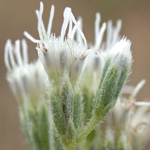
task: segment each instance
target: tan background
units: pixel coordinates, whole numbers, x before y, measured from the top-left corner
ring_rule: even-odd
[[[143,89],[138,97],[140,99],[148,99],[150,96],[149,92],[150,84],[150,43],[150,4],[149,0],[44,0],[45,8],[44,18],[46,23],[49,15],[49,9],[51,4],[55,4],[55,9],[56,7],[53,29],[57,36],[59,34],[62,21],[62,15],[63,9],[67,6],[71,7],[76,17],[80,15],[83,17],[84,28],[84,32],[88,40],[93,42],[93,37],[95,14],[97,11],[101,12],[103,22],[109,20],[107,19],[112,19],[115,23],[118,18],[122,19],[123,23],[121,34],[127,36],[132,42],[133,57],[134,59],[133,68],[133,72],[129,79],[128,83],[134,85],[142,79],[144,78],[147,80],[147,84]],[[25,140],[19,124],[17,106],[16,102],[7,84],[5,79],[6,71],[3,61],[4,46],[7,39],[10,38],[14,41],[14,40],[19,38],[23,38],[23,31],[26,30],[30,32],[34,37],[38,38],[36,27],[36,22],[35,9],[39,8],[39,0],[0,0],[0,150],[30,150]],[[35,45],[28,41],[29,46],[30,50],[30,55],[33,61],[37,56],[35,49]]]

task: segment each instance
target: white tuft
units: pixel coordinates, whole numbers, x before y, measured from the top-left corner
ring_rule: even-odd
[[[34,37],[30,35],[27,31],[24,31],[24,34],[26,37],[27,38],[33,42],[34,43],[39,43],[41,41],[34,38]]]
[[[113,56],[121,55],[127,58],[128,59],[128,63],[131,64],[132,60],[131,47],[131,42],[125,38],[122,38],[121,40],[114,45],[112,49],[110,49],[110,56],[114,57]]]

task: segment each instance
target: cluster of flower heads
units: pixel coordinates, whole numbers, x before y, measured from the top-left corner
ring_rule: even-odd
[[[65,8],[63,16],[64,16],[64,20],[62,25],[61,32],[59,37],[55,37],[55,35],[51,32],[54,13],[54,6],[51,7],[50,17],[47,29],[47,32],[42,19],[43,9],[43,5],[44,4],[40,3],[40,11],[36,10],[38,21],[38,29],[40,40],[35,39],[28,33],[24,31],[25,36],[35,43],[38,43],[36,48],[38,52],[40,58],[47,72],[56,76],[60,76],[62,72],[68,73],[71,76],[80,76],[85,68],[90,65],[90,69],[98,71],[102,70],[103,59],[102,55],[104,55],[103,52],[110,51],[114,44],[118,42],[119,47],[121,44],[121,49],[126,48],[130,49],[130,41],[123,39],[119,42],[120,38],[119,33],[121,26],[121,21],[119,20],[116,27],[114,28],[111,21],[108,22],[108,27],[106,43],[103,43],[103,39],[104,33],[106,29],[106,23],[103,23],[101,28],[100,25],[100,14],[98,13],[96,14],[95,29],[95,45],[88,45],[85,37],[82,31],[82,21],[81,17],[77,22],[72,13],[71,8]],[[126,49],[125,53],[129,53],[130,56],[130,51]],[[124,50],[119,50],[122,51]]]
[[[29,63],[28,58],[27,45],[25,40],[17,40],[13,45],[9,39],[5,47],[5,64],[8,70],[7,79],[12,90],[19,102],[21,122],[28,141],[33,150],[41,150],[47,148],[46,150],[53,149],[71,149],[75,148],[82,149],[94,148],[92,150],[113,148],[126,150],[133,149],[147,149],[150,138],[148,134],[150,131],[149,125],[150,121],[148,118],[149,114],[149,103],[135,101],[135,97],[138,91],[144,83],[144,80],[137,86],[129,99],[119,96],[120,92],[129,73],[132,61],[132,57],[130,49],[131,43],[125,38],[120,39],[119,32],[121,28],[121,21],[118,19],[116,27],[113,27],[112,22],[104,23],[100,26],[100,22],[101,18],[99,13],[96,14],[95,29],[95,44],[88,44],[82,30],[82,18],[76,20],[70,8],[65,8],[63,15],[64,19],[59,37],[57,37],[51,32],[54,13],[54,6],[51,7],[49,22],[46,31],[42,18],[44,8],[42,1],[40,4],[40,10],[36,10],[38,22],[38,30],[40,40],[34,39],[29,33],[24,32],[25,36],[33,42],[37,44],[37,50],[39,58],[34,63]],[[95,137],[91,141],[91,145],[87,144],[86,139],[97,125]],[[106,39],[105,43],[103,38],[107,28]],[[142,126],[144,134],[138,133]],[[103,123],[98,124],[105,116],[106,118]],[[92,144],[98,141],[100,141],[96,144]],[[139,138],[143,136],[142,140]],[[47,142],[47,144],[42,143]]]

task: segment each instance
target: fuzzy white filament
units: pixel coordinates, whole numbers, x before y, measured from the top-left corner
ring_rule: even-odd
[[[76,38],[79,43],[83,44],[83,41],[79,31],[77,29],[76,34]],[[83,26],[82,28],[82,18],[80,16],[78,19],[78,24],[82,31]]]
[[[150,102],[133,102],[133,105],[138,106],[150,106]]]
[[[11,46],[11,43],[10,42],[12,41],[8,40],[7,41],[5,47],[4,60],[6,66],[9,72],[11,70],[10,61],[9,62],[10,53],[11,52],[9,52],[11,48],[12,50]],[[14,60],[12,63],[13,67],[14,65]]]
[[[120,38],[120,37],[119,33],[121,28],[122,22],[123,21],[119,20],[118,19],[116,27],[113,27],[112,23],[113,22],[109,20],[107,24],[107,34],[106,39],[107,37],[106,42],[106,49],[108,49],[112,47]]]
[[[72,29],[72,23],[76,24],[75,25],[75,26],[80,34],[84,41],[85,46],[87,47],[87,42],[85,37],[81,29],[79,24],[78,23],[75,19],[74,15],[72,13],[71,8],[67,7],[68,8],[65,8],[63,16],[64,16],[64,20],[61,31],[61,37],[63,40],[68,26],[69,24],[68,38],[72,38],[75,36],[73,36],[75,31]]]
[[[100,27],[100,23],[101,17],[99,13],[96,14],[95,27],[95,47],[93,47],[97,50],[100,49],[101,44],[102,44],[104,33],[106,29],[106,23],[103,23],[101,29]]]
[[[16,40],[15,43],[15,45],[12,45],[11,40],[8,40],[5,47],[5,51],[4,58],[5,64],[8,70],[10,71],[14,70],[17,66],[22,66],[28,63],[28,59],[27,46],[26,42],[23,38],[22,43],[22,55],[21,53],[20,49],[21,50],[20,40]]]
[[[97,34],[96,40],[95,49],[98,50],[100,48],[103,38],[104,33],[106,29],[106,23],[103,23],[101,28]]]
[[[96,40],[99,32],[99,28],[101,19],[100,13],[96,13],[95,26],[95,40]],[[96,41],[95,42],[96,44]]]
[[[39,43],[41,41],[34,38],[34,37],[30,35],[27,31],[24,31],[24,34],[26,37],[27,38],[33,42],[34,43]]]
[[[22,42],[23,56],[24,64],[28,64],[28,49],[27,45],[26,40],[23,39]]]
[[[47,37],[48,35],[50,39],[50,37],[52,27],[52,23],[53,21],[55,8],[53,4],[51,7],[50,15],[49,20],[49,21],[47,29]]]
[[[22,61],[20,50],[20,40],[17,40],[15,43],[15,47],[16,51],[15,51],[18,64],[21,66],[23,62]]]

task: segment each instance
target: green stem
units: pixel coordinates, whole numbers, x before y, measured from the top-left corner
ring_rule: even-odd
[[[62,139],[65,146],[65,150],[76,150],[77,148],[78,147],[84,144],[85,141],[88,135],[89,135],[99,122],[100,121],[99,118],[95,117],[93,117],[87,125],[81,132],[81,134],[77,140],[75,141],[77,142],[67,141],[65,140],[67,139]]]
[[[93,117],[88,124],[82,131],[80,136],[77,141],[78,145],[82,145],[85,141],[87,136],[89,135],[99,122],[100,121],[97,117]]]

